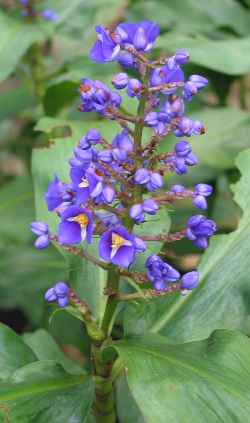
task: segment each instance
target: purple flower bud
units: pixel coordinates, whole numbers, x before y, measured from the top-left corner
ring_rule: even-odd
[[[64,307],[69,304],[68,303],[68,293],[69,289],[67,285],[63,282],[57,282],[54,287],[47,290],[44,296],[45,300],[49,302],[57,302],[59,306],[60,307]]]
[[[156,279],[153,284],[154,289],[157,291],[162,291],[166,290],[167,286],[165,281],[160,279]]]
[[[145,124],[150,127],[154,127],[155,126],[158,124],[158,113],[156,112],[151,112],[147,114],[144,120]]]
[[[174,162],[175,168],[175,172],[179,175],[181,175],[187,173],[188,168],[187,167],[186,162],[184,158],[176,158]]]
[[[133,97],[140,97],[141,92],[143,87],[141,82],[137,79],[134,78],[129,80],[127,88],[127,92],[128,96]]]
[[[188,154],[185,158],[185,163],[189,166],[193,166],[197,164],[198,162],[198,160],[194,153],[192,153],[192,152]]]
[[[144,212],[149,214],[151,215],[155,215],[159,208],[158,204],[152,199],[146,199],[148,200],[144,200],[142,207]]]
[[[109,186],[105,186],[103,189],[102,194],[105,202],[109,204],[112,203],[115,197],[115,193],[116,194],[114,189],[113,188]]]
[[[147,43],[147,39],[146,34],[143,28],[144,27],[139,27],[136,31],[133,40],[134,47],[138,50],[144,50],[146,47]]]
[[[105,163],[111,163],[113,159],[112,151],[110,150],[103,150],[98,152],[98,160],[99,160]]]
[[[210,185],[201,183],[196,185],[195,186],[195,194],[204,196],[206,197],[211,195],[213,191],[213,187]]]
[[[184,157],[188,155],[191,151],[191,147],[189,143],[185,141],[179,141],[175,146],[175,151],[178,157]]]
[[[48,9],[45,9],[45,10],[41,12],[41,16],[46,20],[48,21],[52,21],[55,22],[59,20],[59,16],[52,10]]]
[[[172,186],[171,191],[176,194],[179,194],[184,192],[185,191],[185,187],[181,185],[177,184],[176,184]]]
[[[117,89],[122,89],[127,87],[128,81],[128,75],[125,73],[118,73],[113,77],[112,82],[113,86]]]
[[[146,184],[150,179],[150,173],[147,169],[141,168],[137,170],[134,177],[135,183],[140,184],[138,185]]]
[[[136,67],[136,63],[134,58],[133,55],[127,52],[120,52],[117,58],[118,63],[123,67],[126,68],[132,68]]]
[[[86,137],[87,140],[90,144],[95,145],[99,142],[101,138],[101,134],[100,133],[97,129],[93,128],[92,128],[87,132]]]
[[[68,293],[69,288],[68,287],[64,282],[57,282],[55,286],[54,287],[54,291],[57,297],[63,297],[67,295]]]
[[[199,272],[197,271],[191,271],[193,272],[189,272],[184,275],[183,276],[181,280],[181,289],[184,289],[191,290],[197,287],[199,282]]]
[[[126,150],[118,148],[114,148],[112,151],[113,157],[118,163],[121,163],[126,161],[127,159],[127,154]]]
[[[30,228],[32,232],[36,235],[40,236],[48,233],[48,225],[46,223],[42,222],[33,222],[30,224]]]
[[[124,129],[121,133],[117,134],[115,138],[113,139],[112,143],[112,147],[122,149],[129,153],[133,151],[134,147],[133,141],[131,139],[128,134],[128,130],[126,129]]]
[[[54,288],[50,288],[45,292],[44,297],[47,302],[53,302],[57,300],[57,297],[54,291]]]
[[[57,302],[58,302],[59,307],[63,308],[68,305],[68,298],[66,297],[62,297],[64,298],[58,298]]]
[[[36,240],[34,244],[35,248],[40,249],[44,249],[48,247],[50,243],[50,239],[49,239],[48,235],[43,235],[39,236]]]
[[[198,247],[199,248],[207,248],[208,242],[207,243],[207,238],[209,238],[213,235],[216,230],[216,226],[214,221],[210,219],[208,219],[204,216],[200,215],[195,215],[188,219],[187,224],[187,238],[194,242],[194,245]]]
[[[208,80],[205,78],[199,75],[191,75],[189,78],[190,81],[195,85],[198,90],[199,90],[203,88],[208,84]]]
[[[130,208],[129,213],[129,215],[132,219],[137,220],[137,219],[143,212],[143,208],[141,204],[135,204]]]
[[[177,50],[175,54],[175,59],[176,63],[178,63],[180,65],[186,64],[189,60],[189,54],[186,50],[180,49],[181,50]]]
[[[135,237],[134,239],[134,243],[136,251],[136,253],[143,253],[146,249],[147,247],[144,241],[138,237]]]
[[[202,123],[199,121],[197,120],[193,122],[193,134],[196,135],[200,135],[204,133],[205,132],[204,127]]]
[[[207,208],[207,202],[205,197],[201,195],[197,195],[193,198],[192,202],[194,206],[200,209],[206,210]]]
[[[158,173],[154,172],[152,174],[151,173],[150,182],[155,189],[161,188],[163,185],[163,179],[161,175]]]

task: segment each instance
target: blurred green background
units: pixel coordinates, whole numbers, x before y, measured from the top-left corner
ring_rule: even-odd
[[[191,141],[201,163],[185,177],[185,186],[200,182],[209,182],[215,187],[215,194],[209,204],[208,215],[216,220],[220,233],[230,232],[237,227],[241,211],[234,201],[230,186],[239,179],[239,172],[235,166],[235,158],[239,152],[250,147],[250,0],[244,0],[98,0],[52,0],[38,2],[38,7],[48,7],[56,11],[61,19],[56,23],[37,22],[31,23],[21,16],[18,1],[2,0],[0,6],[0,187],[1,194],[0,209],[0,319],[20,331],[48,325],[48,316],[50,312],[43,302],[43,291],[57,280],[67,280],[70,269],[61,255],[53,247],[38,253],[32,246],[34,239],[27,226],[35,217],[34,187],[31,176],[31,155],[34,148],[33,166],[39,167],[39,161],[42,156],[41,175],[47,165],[52,176],[60,159],[55,153],[53,162],[46,155],[48,146],[59,140],[68,144],[66,155],[83,134],[89,120],[99,118],[78,113],[78,86],[82,77],[98,78],[109,84],[113,73],[120,69],[116,64],[96,65],[89,60],[88,51],[95,38],[94,28],[96,24],[115,26],[122,21],[154,20],[161,25],[161,34],[152,53],[156,56],[174,53],[176,49],[185,48],[190,52],[190,63],[185,68],[186,75],[198,73],[209,78],[209,85],[188,107],[187,114],[202,121],[206,128],[206,134]],[[190,242],[182,242],[166,251],[166,256],[183,270],[192,269],[199,259],[200,252],[190,246]],[[59,330],[70,316],[58,313],[49,329],[60,334],[62,343],[76,346],[81,327],[71,318],[76,330],[66,334]],[[173,231],[183,228],[186,218],[193,212],[189,202],[181,202],[176,211],[170,210]],[[168,186],[175,181],[181,182],[182,178],[172,177],[165,182]],[[135,104],[131,99],[126,101],[130,110],[134,110]],[[167,138],[164,148],[172,146],[173,140]],[[107,130],[110,137],[114,132],[111,124]],[[35,176],[35,183],[39,185],[39,171]],[[45,206],[36,202],[36,206],[42,210]],[[42,76],[37,73],[42,70]]]

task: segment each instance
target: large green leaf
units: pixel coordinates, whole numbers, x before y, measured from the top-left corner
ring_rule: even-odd
[[[0,325],[0,349],[1,371],[0,394],[0,421],[3,422],[9,417],[9,421],[16,423],[30,423],[34,422],[43,423],[49,419],[56,423],[83,423],[88,416],[93,398],[93,386],[90,377],[79,370],[73,375],[64,370],[61,364],[65,367],[69,366],[69,360],[65,357],[64,359],[52,343],[53,341],[46,337],[47,352],[45,351],[46,345],[38,345],[38,339],[34,340],[31,334],[28,339],[35,353],[35,355],[28,345],[10,329],[4,325]],[[43,339],[40,338],[39,342],[44,342],[45,339],[43,335]]]
[[[158,42],[158,46],[166,51],[167,50],[173,53],[178,49],[185,48],[189,53],[191,62],[208,68],[217,71],[231,75],[237,75],[246,73],[250,71],[250,58],[248,53],[250,46],[250,38],[248,37],[240,39],[238,38],[231,38],[220,40],[208,39],[207,37],[199,35],[190,35],[173,32],[174,33],[169,33],[161,37]]]
[[[241,6],[236,0],[210,0],[209,2],[202,0],[198,2],[195,0],[187,0],[184,2],[180,0],[168,0],[167,2],[163,0],[151,0],[146,2],[142,1],[133,2],[132,6],[132,10],[136,15],[137,20],[144,18],[155,21],[160,24],[163,29],[173,28],[178,31],[186,31],[189,33],[205,32],[218,30],[222,27],[226,27],[232,29],[236,32],[241,35],[249,33],[249,21],[250,19],[248,11]]]
[[[19,336],[14,333],[11,329],[4,325],[0,323],[0,356],[1,370],[0,379],[4,379],[9,377],[16,369],[36,360],[36,357],[30,348],[25,344],[23,342]]]
[[[1,240],[0,245],[1,260],[0,265],[1,276],[0,283],[0,303],[2,308],[6,308],[21,307],[35,325],[39,324],[44,312],[43,292],[57,280],[64,280],[67,275],[67,268],[60,254],[52,247],[46,250],[38,252],[32,245],[35,238],[31,233],[29,225],[34,219],[33,191],[30,177],[26,176],[17,179],[5,185],[0,191],[1,196],[0,215],[1,221],[5,223],[0,226],[0,236]],[[26,301],[28,297],[31,301]]]
[[[50,334],[46,330],[40,329],[35,332],[31,333],[26,333],[22,336],[25,342],[32,350],[36,355],[39,360],[55,360],[59,365],[60,363],[67,373],[75,374],[83,373],[81,367],[75,363],[67,357],[65,355]]]
[[[141,338],[127,339],[113,343],[126,370],[125,372],[130,390],[147,423],[163,423],[168,422],[172,423],[207,422],[219,423],[223,422],[238,423],[249,420],[250,404],[250,343],[247,337],[239,333],[221,330],[215,332],[206,340],[190,343],[175,345],[169,344],[165,338],[154,333]]]
[[[250,290],[249,285],[250,245],[249,241],[250,231],[250,149],[238,155],[237,164],[242,174],[240,181],[234,187],[236,201],[243,210],[243,216],[237,230],[227,235],[218,235],[213,238],[209,247],[203,256],[199,268],[201,278],[199,286],[187,296],[182,296],[178,294],[172,295],[136,306],[130,306],[125,314],[125,325],[128,332],[138,334],[146,331],[159,332],[178,342],[200,339],[206,337],[216,328],[233,328],[243,330],[249,333],[250,306],[249,301]]]

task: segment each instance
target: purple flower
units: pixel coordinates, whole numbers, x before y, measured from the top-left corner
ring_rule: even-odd
[[[33,222],[30,224],[30,228],[33,233],[37,236],[37,238],[34,244],[35,248],[40,249],[42,249],[47,248],[50,242],[50,236],[49,229],[47,224],[43,222]]]
[[[147,52],[151,50],[152,46],[159,34],[159,26],[153,22],[147,21],[136,23],[122,23],[117,26],[116,31],[120,36],[122,46],[128,45],[133,47],[139,51]]]
[[[64,307],[68,305],[68,293],[69,289],[65,282],[59,282],[55,283],[54,287],[51,288],[46,291],[44,297],[47,302],[57,302],[59,306],[63,308]]]
[[[199,282],[199,272],[197,271],[191,271],[193,272],[189,272],[182,276],[181,283],[181,289],[187,290],[191,290],[197,287]]]
[[[48,21],[52,21],[55,22],[59,20],[59,17],[53,10],[49,9],[45,9],[45,10],[41,12],[41,16],[44,17],[42,18]]]
[[[207,248],[208,244],[208,238],[209,238],[213,235],[216,230],[216,225],[214,221],[210,219],[208,219],[204,216],[200,215],[195,215],[188,219],[187,224],[187,238],[193,241],[194,245],[198,247],[203,249]]]
[[[158,291],[167,290],[168,283],[172,283],[177,281],[180,277],[180,273],[175,269],[167,263],[163,261],[160,257],[154,254],[148,257],[145,263],[147,270],[147,276],[152,283],[154,287],[154,289]]]
[[[102,259],[107,262],[110,262],[118,266],[126,268],[130,266],[135,260],[136,248],[137,243],[135,240],[135,236],[128,232],[124,227],[120,226],[109,230],[103,233],[100,239],[99,244],[99,254]]]
[[[111,31],[108,29],[100,26],[96,26],[97,40],[92,48],[90,52],[90,58],[94,61],[98,63],[103,63],[114,60],[118,55],[120,50],[120,46],[119,44],[121,40],[119,34],[115,31]]]
[[[83,168],[79,166],[80,167],[72,167],[70,173],[72,184],[76,192],[76,201],[78,204],[82,204],[86,203],[95,189],[99,181],[99,179],[94,173],[90,172],[88,172]]]
[[[45,199],[49,211],[53,211],[63,204],[68,205],[70,204],[73,199],[74,195],[73,189],[68,185],[63,183],[55,176],[48,186],[48,189],[45,195]]]
[[[153,70],[152,75],[151,73],[150,84],[152,86],[158,86],[163,84],[176,83],[180,83],[184,81],[184,74],[179,65],[177,64],[171,68],[170,68],[168,64],[164,66]],[[174,88],[165,89],[161,90],[162,93],[167,95],[175,93],[177,89],[176,87],[172,87]]]
[[[129,80],[127,88],[127,92],[128,96],[132,97],[136,97],[139,98],[141,94],[142,88],[142,84],[138,79],[134,79],[134,78]]]
[[[85,240],[89,243],[91,243],[94,226],[93,223],[93,215],[90,211],[80,207],[76,206],[71,206],[64,211],[61,216],[61,222],[58,228],[58,239],[61,244],[65,244],[72,245],[77,244]]]
[[[129,80],[128,75],[125,73],[118,73],[113,77],[112,82],[113,86],[117,89],[122,89],[126,88]]]

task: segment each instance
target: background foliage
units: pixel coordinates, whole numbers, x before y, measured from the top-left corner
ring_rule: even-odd
[[[185,241],[166,249],[166,258],[184,272],[191,269],[199,262],[202,279],[199,287],[186,297],[159,298],[150,303],[138,302],[120,310],[116,330],[119,338],[123,322],[126,336],[138,338],[118,342],[115,346],[120,355],[120,365],[128,368],[128,378],[121,374],[116,387],[120,422],[163,422],[167,412],[170,422],[186,422],[178,403],[189,402],[190,421],[237,422],[248,421],[250,408],[245,395],[249,388],[249,345],[246,336],[230,331],[234,329],[250,335],[250,289],[249,285],[250,237],[250,129],[250,0],[166,0],[75,0],[45,1],[46,5],[57,12],[60,18],[57,23],[40,22],[31,24],[21,16],[15,1],[1,0],[0,5],[0,190],[0,256],[0,305],[3,320],[19,331],[33,331],[40,327],[44,329],[20,338],[3,325],[0,331],[0,345],[1,379],[6,381],[0,386],[0,401],[8,401],[15,422],[44,422],[40,412],[46,408],[46,418],[56,422],[87,419],[93,395],[93,386],[86,372],[89,367],[87,338],[83,336],[81,322],[64,312],[56,312],[50,320],[52,309],[43,303],[43,292],[56,280],[70,280],[80,296],[88,300],[96,316],[101,317],[104,307],[105,272],[91,268],[77,259],[72,260],[53,247],[41,252],[34,250],[28,224],[35,218],[48,221],[55,227],[55,218],[47,212],[43,199],[48,182],[55,173],[67,180],[67,159],[81,136],[91,127],[96,126],[106,138],[112,139],[116,130],[115,124],[99,121],[96,115],[84,115],[77,111],[79,82],[82,77],[99,78],[109,84],[117,65],[96,65],[88,60],[88,51],[95,37],[93,28],[96,24],[115,25],[120,21],[155,20],[161,25],[161,34],[153,54],[172,53],[179,47],[190,51],[190,64],[186,66],[186,73],[200,73],[209,79],[210,85],[189,107],[189,114],[201,120],[207,129],[206,135],[191,141],[201,163],[185,177],[185,185],[209,181],[216,190],[209,204],[208,215],[217,221],[219,232],[201,259],[200,252]],[[181,229],[191,210],[190,202],[180,203],[176,212],[168,210],[173,230]],[[38,44],[42,44],[43,76],[38,85],[36,69]],[[65,395],[68,415],[60,415],[62,391]],[[182,391],[180,378],[189,380],[190,389],[188,394]],[[30,394],[36,402],[37,415],[32,415],[29,406]],[[182,177],[172,177],[165,181],[167,186],[182,181]],[[135,101],[130,99],[126,107],[135,110]],[[208,409],[206,401],[214,400],[214,409]],[[180,349],[176,343],[192,341]],[[143,373],[143,382],[134,376],[139,372]],[[3,420],[10,410],[2,408]],[[150,366],[155,376],[154,381],[148,371]],[[153,407],[149,399],[153,397],[157,399]],[[168,137],[169,149],[174,141]],[[173,346],[165,348],[165,340]],[[137,401],[127,407],[133,397]],[[70,330],[62,330],[68,323]],[[22,318],[22,326],[16,321]],[[194,356],[190,362],[190,350]],[[194,398],[198,398],[194,408]],[[49,333],[55,336],[56,343]]]

